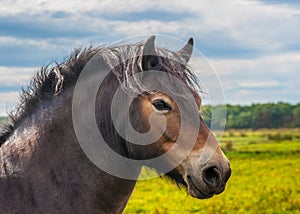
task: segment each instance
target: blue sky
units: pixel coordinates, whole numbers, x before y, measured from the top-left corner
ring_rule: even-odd
[[[195,40],[197,49],[201,51],[208,59],[218,74],[223,85],[227,103],[245,104],[283,101],[293,103],[300,102],[300,73],[300,1],[269,0],[259,1],[252,0],[206,1],[193,0],[189,1],[175,0],[171,1],[143,0],[114,1],[108,0],[77,0],[69,1],[53,0],[49,1],[43,0],[0,0],[0,116],[11,110],[16,103],[21,87],[27,84],[29,79],[37,68],[52,61],[61,59],[76,47],[109,43],[131,36],[146,34],[160,34],[173,36],[185,40],[192,36]]]

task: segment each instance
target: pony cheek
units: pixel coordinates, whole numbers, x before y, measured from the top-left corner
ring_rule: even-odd
[[[170,127],[166,127],[168,128],[165,130],[164,134],[168,140],[169,141],[173,142],[171,143],[176,143],[176,142],[178,138],[179,129],[178,127],[174,128],[173,126],[172,130]]]

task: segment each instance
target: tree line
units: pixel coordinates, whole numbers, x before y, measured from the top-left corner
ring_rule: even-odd
[[[253,104],[248,106],[234,105],[226,105],[226,116],[218,116],[224,114],[224,105],[214,106],[216,107],[206,106],[202,106],[201,113],[206,123],[214,129],[218,130],[225,126],[226,129],[249,129],[272,128],[291,128],[300,127],[300,103],[295,105],[287,103],[279,102],[280,103]],[[212,117],[212,113],[215,115]]]
[[[216,130],[221,129],[224,127],[227,129],[249,129],[272,128],[291,128],[300,127],[300,103],[295,105],[287,103],[279,102],[280,103],[253,104],[248,106],[236,105],[220,105],[212,107],[210,106],[202,106],[200,111],[203,118],[207,124],[211,127]],[[7,118],[3,117],[0,117],[0,128],[2,124]],[[224,110],[226,106],[226,115]]]
[[[5,122],[7,118],[5,117],[1,117],[0,115],[0,125]]]

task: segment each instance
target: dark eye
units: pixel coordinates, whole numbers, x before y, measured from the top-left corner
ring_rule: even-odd
[[[156,100],[155,99],[152,103],[153,106],[159,111],[168,111],[172,110],[171,106],[164,101],[160,99]]]

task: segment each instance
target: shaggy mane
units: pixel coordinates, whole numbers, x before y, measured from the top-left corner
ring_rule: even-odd
[[[83,49],[76,49],[71,55],[61,62],[53,65],[48,65],[41,68],[32,79],[27,87],[22,89],[18,105],[13,111],[8,114],[9,118],[0,131],[0,146],[10,137],[21,123],[25,119],[33,114],[39,106],[41,102],[50,100],[55,96],[62,94],[64,90],[70,86],[75,84],[82,70],[87,63],[95,54],[99,54],[110,67],[117,64],[123,65],[112,69],[119,82],[124,82],[131,76],[137,72],[137,60],[140,56],[143,43],[136,43],[138,44],[119,46],[103,47],[90,47]],[[193,89],[198,88],[198,83],[196,75],[187,67],[183,68],[170,62],[164,65],[164,71],[173,75],[184,81],[187,85]],[[166,49],[156,48],[158,53],[172,59],[172,57],[180,60],[177,54]],[[139,82],[131,83],[126,86],[131,89],[140,88]],[[125,64],[123,59],[127,59]]]

